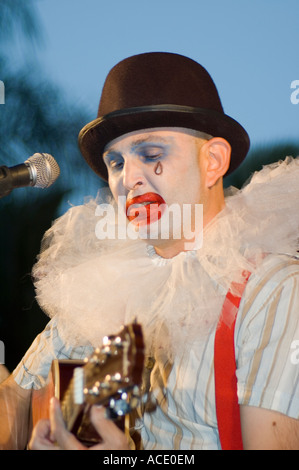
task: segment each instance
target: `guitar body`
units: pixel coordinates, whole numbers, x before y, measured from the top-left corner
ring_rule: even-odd
[[[84,361],[70,360],[53,360],[46,387],[33,391],[32,402],[32,423],[34,427],[40,419],[49,419],[49,406],[50,400],[54,395],[60,402],[66,426],[82,443],[88,447],[102,441],[101,438],[95,430],[89,419],[89,413],[92,405],[99,404],[106,407],[119,427],[124,431],[125,415],[137,406],[140,395],[139,385],[141,385],[144,360],[144,348],[142,332],[140,325],[134,324],[127,326],[117,335],[107,337],[101,349],[97,349],[93,355]],[[76,373],[79,369],[80,380],[76,379]]]

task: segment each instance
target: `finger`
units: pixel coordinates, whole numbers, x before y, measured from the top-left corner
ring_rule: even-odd
[[[125,435],[117,426],[113,421],[106,418],[105,415],[105,409],[102,407],[93,406],[91,410],[91,421],[97,431],[103,440],[103,442],[95,447],[108,450],[129,450],[127,439]]]
[[[67,430],[64,421],[62,413],[59,402],[56,398],[51,399],[50,408],[51,435],[55,440],[61,449],[66,450],[80,450],[85,448],[75,437],[72,433]]]
[[[40,420],[34,428],[32,434],[31,438],[28,445],[29,450],[57,450],[53,442],[50,437],[50,420]]]

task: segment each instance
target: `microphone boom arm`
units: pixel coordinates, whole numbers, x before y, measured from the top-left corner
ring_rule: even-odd
[[[28,182],[28,170],[25,169],[24,164],[20,164],[10,168],[6,166],[0,166],[0,198],[9,195],[13,189],[20,187],[24,187],[32,185],[32,180]]]
[[[5,166],[1,166],[0,169],[0,198],[4,197],[10,194],[13,188],[13,184],[11,175],[8,169],[9,168]]]

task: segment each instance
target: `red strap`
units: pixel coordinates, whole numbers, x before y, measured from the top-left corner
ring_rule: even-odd
[[[224,302],[222,312],[216,332],[214,350],[215,383],[216,407],[219,434],[222,450],[243,450],[240,416],[240,412],[238,403],[237,390],[236,367],[234,341],[234,335],[235,323],[243,291],[250,274],[246,272],[244,284],[239,286],[239,295],[235,296],[229,291]]]

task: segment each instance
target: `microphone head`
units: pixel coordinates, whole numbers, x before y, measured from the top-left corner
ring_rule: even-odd
[[[24,162],[29,168],[31,173],[32,179],[31,186],[39,188],[46,188],[52,185],[56,180],[60,174],[60,169],[56,161],[50,154],[42,153],[36,153]]]

